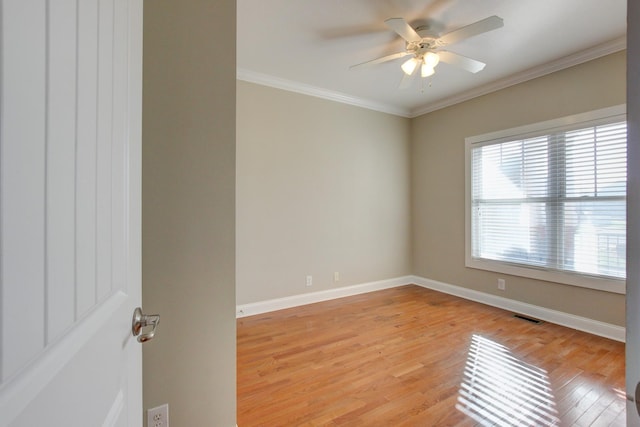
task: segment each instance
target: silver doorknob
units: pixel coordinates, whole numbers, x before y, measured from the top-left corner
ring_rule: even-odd
[[[134,311],[132,322],[132,334],[137,337],[137,341],[141,343],[147,342],[153,338],[155,334],[155,332],[160,320],[160,316],[158,314],[150,315],[145,315],[140,307],[137,307]],[[146,327],[152,327],[147,333],[142,333],[142,329]]]

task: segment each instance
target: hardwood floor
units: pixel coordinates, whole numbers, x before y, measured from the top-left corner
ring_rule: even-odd
[[[625,426],[624,369],[624,344],[548,323],[536,324],[514,317],[512,313],[412,285],[243,318],[237,320],[237,383],[238,426],[534,426],[556,425],[573,426]]]

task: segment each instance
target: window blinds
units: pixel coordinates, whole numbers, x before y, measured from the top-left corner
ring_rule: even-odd
[[[625,278],[626,233],[626,122],[617,122],[555,132],[550,134],[523,139],[503,141],[488,141],[471,148],[471,256],[475,259],[493,260],[531,267],[615,278]]]

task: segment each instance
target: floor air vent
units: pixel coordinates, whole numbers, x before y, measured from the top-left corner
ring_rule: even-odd
[[[524,315],[518,314],[514,314],[514,317],[520,319],[536,324],[540,324],[544,322],[543,321],[529,317]]]

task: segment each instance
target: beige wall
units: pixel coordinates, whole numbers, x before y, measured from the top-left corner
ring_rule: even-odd
[[[620,52],[493,93],[413,119],[411,138],[413,265],[414,273],[423,277],[452,284],[618,325],[625,325],[625,296],[620,295],[476,270],[465,267],[465,196],[464,142],[467,137],[625,103],[625,52]],[[505,277],[507,289],[503,292],[497,290],[497,277]]]
[[[156,338],[143,346],[144,408],[169,403],[170,421],[172,426],[235,426],[235,150],[235,66],[236,2],[231,0],[155,0],[145,3],[144,26],[143,169],[143,302],[145,311],[162,314]]]
[[[409,119],[245,82],[238,81],[237,97],[237,304],[243,304],[401,276],[411,274],[409,200]],[[313,275],[313,287],[305,287],[305,275]],[[333,283],[333,274],[340,272],[340,282]]]

